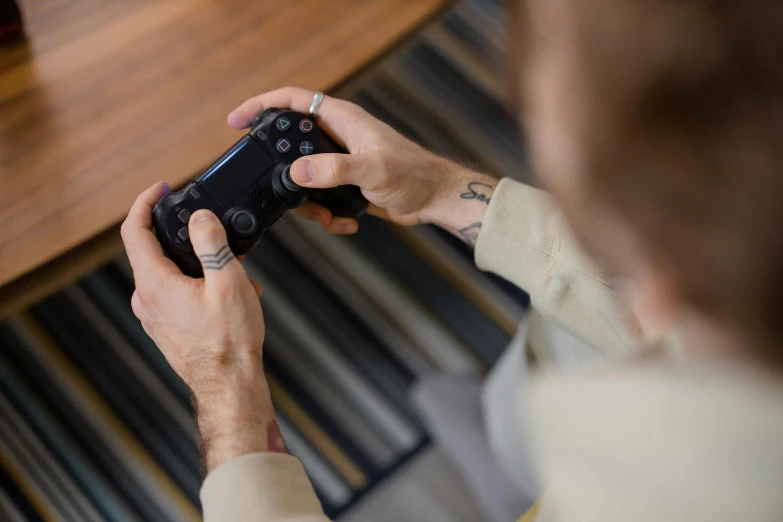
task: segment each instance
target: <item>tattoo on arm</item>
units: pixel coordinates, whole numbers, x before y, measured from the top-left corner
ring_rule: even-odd
[[[491,198],[490,194],[494,190],[495,186],[481,182],[469,182],[466,188],[466,191],[460,194],[460,199],[474,199],[489,205]]]
[[[227,244],[226,244],[213,254],[204,254],[199,257],[204,270],[221,270],[236,257],[233,253]]]
[[[462,240],[466,243],[471,246],[475,246],[476,244],[479,233],[482,227],[482,222],[476,222],[468,226],[458,230],[457,233]]]

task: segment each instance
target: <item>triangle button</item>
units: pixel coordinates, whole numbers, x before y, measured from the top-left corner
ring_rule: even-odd
[[[276,121],[276,127],[281,131],[287,131],[291,126],[291,122],[288,118],[284,117],[279,117]]]

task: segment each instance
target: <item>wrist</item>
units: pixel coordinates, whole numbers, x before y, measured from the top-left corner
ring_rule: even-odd
[[[476,172],[462,165],[443,159],[448,164],[441,168],[446,170],[441,188],[426,210],[422,214],[426,222],[430,223],[450,231],[455,232],[473,224],[482,222],[493,193],[497,185],[497,181],[494,177]]]
[[[196,413],[204,461],[207,473],[227,461],[250,453],[274,451],[285,452],[275,420],[275,414],[268,385],[259,364],[257,370],[242,369],[238,372],[221,374],[219,383],[215,380],[208,384],[203,383],[197,388],[193,388],[193,402]]]

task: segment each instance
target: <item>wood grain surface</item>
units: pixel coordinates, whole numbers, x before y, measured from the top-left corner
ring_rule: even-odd
[[[183,185],[241,135],[225,125],[226,114],[247,97],[285,85],[297,85],[315,90],[328,90],[372,60],[436,13],[446,0],[257,0],[252,2],[236,0],[22,0],[28,42],[0,48],[0,286],[63,253],[121,221],[136,195],[157,180],[166,180],[173,186]]]

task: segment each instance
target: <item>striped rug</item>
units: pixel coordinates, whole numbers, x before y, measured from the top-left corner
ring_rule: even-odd
[[[419,377],[432,372],[483,374],[503,351],[526,304],[526,296],[509,285],[474,268],[471,251],[449,235],[430,227],[404,229],[365,217],[356,237],[332,237],[310,224],[289,215],[277,224],[260,248],[244,261],[250,275],[264,286],[263,303],[268,332],[264,350],[265,363],[281,430],[288,447],[302,460],[329,515],[335,517],[428,444],[428,437],[408,400],[408,390]],[[170,368],[132,314],[129,303],[133,288],[126,258],[120,258],[0,325],[0,521],[187,521],[200,519],[199,492],[202,474],[188,390]],[[334,93],[359,103],[407,135],[438,152],[468,162],[497,175],[523,176],[524,168],[516,125],[507,108],[504,77],[504,13],[499,0],[464,0],[403,47]]]

